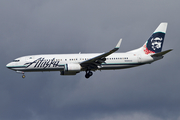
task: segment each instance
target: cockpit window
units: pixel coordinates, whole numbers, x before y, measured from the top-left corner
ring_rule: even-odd
[[[13,62],[19,62],[21,60],[13,60]]]

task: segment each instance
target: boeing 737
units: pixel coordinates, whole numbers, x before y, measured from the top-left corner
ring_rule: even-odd
[[[149,64],[155,61],[162,59],[166,53],[170,52],[172,49],[167,50],[162,52],[162,48],[164,40],[167,27],[167,23],[161,23],[156,29],[151,36],[145,43],[143,46],[137,49],[133,50],[123,53],[113,53],[115,52],[119,49],[122,39],[120,39],[116,46],[111,50],[107,52],[103,53],[90,53],[86,54],[82,53],[76,54],[52,54],[36,55],[32,55],[20,57],[7,64],[6,67],[15,71],[22,74],[22,78],[25,78],[25,72],[47,71],[60,71],[61,76],[62,75],[75,75],[81,71],[85,71],[85,77],[88,78],[93,75],[92,71],[101,70],[109,70],[122,69],[134,67],[146,64]]]

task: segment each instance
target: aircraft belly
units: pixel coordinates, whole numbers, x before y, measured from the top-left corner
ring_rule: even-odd
[[[16,68],[16,70],[21,71],[27,72],[40,71],[60,71],[64,70],[64,66],[60,66],[62,67],[55,67],[41,68],[35,68],[31,67],[27,68]]]
[[[114,65],[110,64],[105,64],[107,65],[102,65],[100,69],[103,70],[117,69],[123,69],[127,68],[134,67],[138,66],[140,64],[112,64]]]

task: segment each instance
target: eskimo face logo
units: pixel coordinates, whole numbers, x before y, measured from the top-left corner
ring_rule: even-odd
[[[151,41],[152,48],[154,51],[161,48],[162,40],[164,39],[157,37],[156,38],[152,38]]]
[[[161,52],[162,48],[165,35],[165,33],[157,32],[158,33],[154,33],[148,40],[144,46],[144,50],[145,54],[156,53]]]

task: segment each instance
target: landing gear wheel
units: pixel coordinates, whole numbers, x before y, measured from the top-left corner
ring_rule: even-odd
[[[88,74],[90,75],[88,76],[92,76],[93,74],[94,73],[90,71]]]
[[[25,75],[22,75],[22,78],[25,78]]]
[[[89,71],[86,71],[85,78],[88,78],[93,75],[93,72]]]
[[[87,73],[85,76],[85,78],[89,78],[90,77]]]

